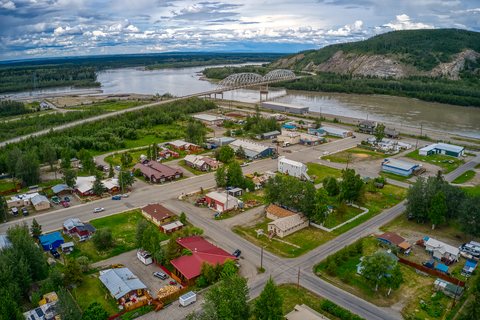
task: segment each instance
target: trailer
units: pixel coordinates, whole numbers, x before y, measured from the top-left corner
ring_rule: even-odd
[[[180,306],[184,306],[184,307],[189,305],[195,302],[196,302],[196,294],[193,292],[189,292],[179,298]]]
[[[144,263],[146,265],[152,264],[153,262],[152,257],[151,259],[151,254],[145,251],[141,250],[139,250],[138,252],[137,250],[137,255],[138,259]]]

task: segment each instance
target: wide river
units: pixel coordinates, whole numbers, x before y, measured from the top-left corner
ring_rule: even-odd
[[[410,99],[395,97],[299,91],[294,91],[277,88],[269,88],[268,100],[303,106],[307,106],[313,111],[342,116],[360,118],[414,127],[427,129],[473,137],[480,138],[480,108],[454,106],[450,105],[426,102]],[[140,68],[125,68],[100,71],[98,75],[98,81],[102,83],[103,94],[135,93],[142,94],[163,94],[168,92],[176,96],[205,92],[216,89],[217,83],[208,81],[199,80],[200,76],[198,72],[206,67],[191,67],[187,68],[144,71]],[[225,92],[224,99],[255,103],[259,102],[260,96],[258,88],[252,87],[248,88]],[[75,91],[68,88],[59,88],[50,90],[42,90],[35,94],[45,94],[54,92]],[[32,93],[21,93],[11,96],[28,95]],[[448,134],[445,139],[449,139]]]

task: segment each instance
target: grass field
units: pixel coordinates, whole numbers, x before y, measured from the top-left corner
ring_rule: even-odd
[[[113,248],[102,252],[97,251],[90,240],[76,244],[75,249],[71,256],[76,257],[82,252],[86,254],[90,258],[92,263],[106,259],[134,249],[136,248],[134,237],[137,223],[137,221],[143,218],[140,210],[133,210],[125,212],[101,218],[89,221],[97,229],[101,229],[107,227],[111,229],[115,243]],[[161,241],[166,240],[170,237],[164,234],[155,226],[155,228],[159,233]]]
[[[14,188],[14,185],[11,179],[3,179],[1,180],[0,181],[0,192],[12,189]],[[56,179],[58,180],[53,180],[49,182],[38,184],[39,188],[40,189],[44,187],[54,186],[54,185],[58,184],[63,183],[61,179]],[[19,192],[20,193],[24,193],[29,191],[28,187],[24,188],[21,188]]]
[[[408,183],[410,181],[406,181],[414,175],[404,176],[397,174],[389,172],[381,171],[380,174],[381,175],[389,179],[395,180],[403,182],[407,182]]]
[[[115,299],[108,294],[108,300],[104,298],[108,291],[101,281],[96,277],[92,275],[88,275],[83,277],[83,281],[81,285],[71,291],[72,295],[75,299],[79,305],[82,310],[85,310],[89,303],[96,301],[100,302],[110,315],[111,316],[118,314],[120,311],[116,303]]]
[[[322,155],[322,159],[340,163],[347,163],[347,161],[354,162],[365,160],[374,160],[389,157],[382,152],[376,152],[365,149],[355,147],[350,149],[337,153],[331,155],[323,156]]]
[[[468,193],[472,195],[480,196],[480,186],[475,186],[477,187],[464,187],[463,189]]]
[[[444,168],[444,174],[448,173],[454,170],[466,162],[462,159],[449,156],[442,155],[436,154],[438,155],[423,156],[419,155],[419,151],[415,150],[405,155],[405,156],[421,161],[429,162]],[[448,163],[451,160],[455,161],[452,164]],[[444,164],[443,160],[448,160]]]
[[[127,101],[123,100],[114,102],[106,100],[106,101],[96,103],[92,105],[83,105],[79,106],[85,109],[97,108],[99,107],[108,111],[116,111],[134,107],[146,104],[151,102],[141,102]],[[71,108],[76,110],[76,107]]]
[[[454,184],[461,184],[466,182],[472,179],[475,175],[475,171],[471,170],[469,170],[451,182]]]
[[[315,182],[316,184],[321,183],[326,176],[331,175],[335,177],[335,178],[339,178],[341,175],[341,170],[332,168],[318,164],[312,163],[307,163],[308,172],[307,170],[307,172],[309,176],[315,175],[316,177]]]

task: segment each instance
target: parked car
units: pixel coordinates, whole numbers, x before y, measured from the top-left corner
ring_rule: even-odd
[[[167,279],[167,275],[161,272],[154,272],[154,274],[153,272],[154,276],[159,278],[163,280]]]
[[[170,281],[170,285],[176,285],[177,283],[177,281],[173,280],[174,281]]]
[[[449,161],[445,159],[441,162],[446,163]]]
[[[79,169],[83,169],[83,165],[79,165],[78,167]]]
[[[278,155],[276,154],[271,157],[273,159],[277,159],[278,157]]]
[[[66,208],[70,206],[69,205],[67,201],[62,201],[61,204],[64,205],[62,206]]]
[[[219,122],[219,124],[217,124],[217,127],[221,127],[222,126]]]
[[[241,251],[238,249],[232,254],[233,256],[238,258],[241,254]]]
[[[121,194],[120,197],[127,198],[129,197],[129,194]]]
[[[22,213],[24,216],[28,216],[29,214],[28,210],[25,208],[22,209]]]
[[[447,163],[452,164],[454,163],[454,160],[451,160]]]
[[[121,197],[119,196],[114,196],[113,195],[112,200],[121,200]]]
[[[101,207],[97,207],[99,208],[94,208],[93,212],[95,213],[104,211],[105,209]]]
[[[60,255],[56,249],[54,248],[55,249],[50,249],[50,252],[54,258],[58,259],[60,256]]]
[[[352,138],[356,138],[356,136],[352,136]]]
[[[57,196],[53,196],[51,199],[54,204],[59,204],[60,202],[58,197]]]
[[[67,196],[63,199],[67,202],[70,202],[69,196],[68,198]]]
[[[121,167],[117,165],[116,167],[115,165],[115,169],[119,170],[120,172],[121,168]]]
[[[245,167],[249,165],[247,164],[249,163],[245,162],[241,164],[241,167]]]
[[[18,216],[18,209],[16,207],[12,207],[11,212],[12,210],[12,213],[14,216]]]

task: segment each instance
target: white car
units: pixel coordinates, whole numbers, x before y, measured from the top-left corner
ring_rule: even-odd
[[[106,210],[104,208],[100,207],[96,208],[94,208],[93,212],[95,213],[100,212]]]
[[[129,194],[121,194],[120,197],[124,198],[128,198],[129,196]]]
[[[324,155],[328,155],[329,153],[330,152],[326,151],[322,154]]]
[[[245,167],[249,165],[247,164],[249,163],[245,162],[241,164],[241,167]]]

